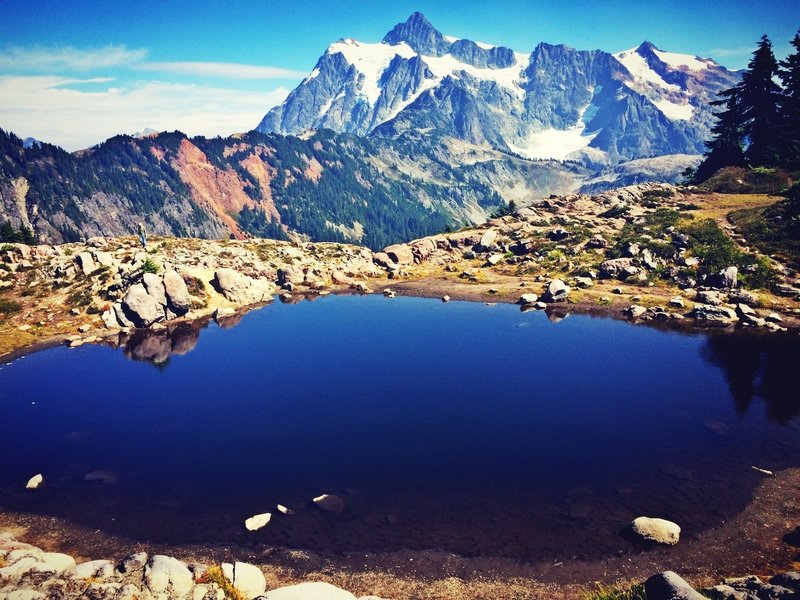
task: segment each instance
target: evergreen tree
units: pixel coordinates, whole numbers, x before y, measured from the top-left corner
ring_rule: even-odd
[[[783,117],[782,137],[783,141],[783,164],[793,168],[800,168],[800,30],[791,42],[796,51],[780,63],[779,76],[783,84],[784,92],[782,109]]]
[[[737,94],[738,106],[744,125],[744,131],[748,144],[745,154],[750,166],[777,165],[780,160],[780,152],[781,124],[780,107],[782,99],[782,90],[775,80],[778,70],[778,65],[773,53],[771,43],[766,35],[763,35],[739,84]]]
[[[718,170],[728,166],[742,166],[746,164],[743,148],[744,126],[738,99],[738,87],[734,87],[718,93],[719,99],[711,102],[711,106],[720,107],[725,106],[722,111],[714,113],[718,121],[711,130],[715,137],[706,143],[707,150],[705,157],[692,176],[692,181],[698,183],[706,180]]]

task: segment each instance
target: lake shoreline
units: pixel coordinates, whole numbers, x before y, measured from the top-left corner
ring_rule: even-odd
[[[276,547],[258,547],[154,544],[89,530],[55,517],[0,511],[0,532],[8,532],[18,539],[49,551],[66,552],[78,561],[110,558],[117,561],[134,552],[175,556],[187,563],[205,564],[239,560],[256,564],[265,572],[269,581],[285,585],[307,581],[327,581],[356,593],[395,598],[434,598],[444,587],[455,585],[461,598],[477,598],[489,588],[496,593],[524,588],[536,598],[572,598],[595,589],[598,584],[606,586],[642,581],[654,573],[668,569],[676,571],[697,587],[717,584],[722,578],[749,574],[770,575],[790,569],[800,550],[787,542],[793,529],[800,523],[800,501],[794,492],[800,485],[800,469],[792,468],[765,477],[744,510],[718,527],[703,532],[672,547],[651,548],[633,556],[607,557],[599,560],[532,563],[489,556],[465,557],[438,551],[410,551],[381,554],[354,552],[344,555],[325,555]]]

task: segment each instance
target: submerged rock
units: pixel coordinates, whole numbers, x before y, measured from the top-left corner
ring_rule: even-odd
[[[345,505],[344,501],[338,496],[331,494],[323,494],[314,498],[313,502],[322,509],[328,512],[339,514],[344,509]]]
[[[674,545],[678,543],[681,530],[679,526],[673,522],[661,518],[639,517],[633,520],[631,525],[633,533],[645,540],[667,545]]]
[[[36,474],[28,480],[26,485],[26,489],[36,489],[43,484],[44,479],[42,474]]]
[[[255,531],[260,529],[266,526],[270,522],[271,518],[271,513],[261,513],[253,516],[245,520],[245,526],[248,531]]]

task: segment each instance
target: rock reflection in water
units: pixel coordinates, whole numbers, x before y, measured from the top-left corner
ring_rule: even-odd
[[[185,355],[192,351],[198,342],[201,330],[208,326],[209,319],[172,325],[160,330],[137,330],[120,340],[125,356],[133,360],[149,362],[159,366],[166,365],[172,355]]]
[[[701,353],[706,362],[722,368],[738,413],[745,414],[755,398],[759,397],[765,401],[767,416],[774,421],[783,424],[800,415],[800,394],[797,387],[795,369],[797,365],[796,340],[787,336],[769,335],[734,335],[718,334],[709,336],[701,348]]]

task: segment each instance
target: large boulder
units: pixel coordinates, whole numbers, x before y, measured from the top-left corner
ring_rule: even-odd
[[[90,252],[81,252],[76,255],[74,260],[84,275],[88,275],[97,269],[97,266]]]
[[[634,263],[634,258],[618,258],[608,260],[601,263],[599,270],[599,276],[602,278],[614,278],[625,279],[631,276],[638,274],[640,270]]]
[[[279,588],[270,591],[260,597],[260,600],[356,600],[356,597],[351,593],[324,582],[306,582],[298,584]]]
[[[162,305],[148,293],[143,284],[134,284],[128,291],[123,299],[122,306],[126,317],[137,327],[148,327],[154,323],[164,320],[165,314]]]
[[[177,315],[182,315],[190,310],[192,302],[191,297],[184,279],[175,270],[167,270],[164,274],[163,284],[164,286],[169,308]]]
[[[278,285],[283,285],[290,283],[294,285],[303,283],[305,279],[305,275],[302,269],[296,268],[292,266],[285,266],[277,270],[277,279]]]
[[[219,268],[215,273],[213,283],[219,292],[229,301],[241,304],[253,304],[270,300],[274,289],[271,283],[265,280],[256,280],[233,269],[227,268]]]
[[[687,314],[697,320],[727,324],[731,323],[737,320],[736,312],[732,308],[725,306],[702,305],[698,304]]]
[[[548,302],[557,302],[566,301],[567,298],[570,292],[570,287],[565,284],[561,279],[554,279],[547,286],[542,296],[543,301]]]
[[[187,566],[176,558],[162,555],[155,555],[148,562],[144,571],[144,582],[148,589],[155,594],[168,594],[169,598],[176,599],[185,598],[190,592],[194,582],[192,575]]]
[[[433,253],[436,250],[437,246],[436,242],[430,238],[424,238],[411,243],[411,249],[417,263],[427,260]]]
[[[478,246],[477,250],[481,251],[485,251],[489,250],[494,243],[497,238],[497,231],[493,229],[489,229],[483,233],[477,245]]]
[[[238,561],[234,563],[222,563],[221,567],[224,574],[242,594],[246,599],[251,600],[265,593],[266,586],[266,580],[261,570],[254,565]]]
[[[717,273],[706,276],[704,282],[706,286],[719,289],[729,289],[737,287],[738,275],[738,269],[734,266],[730,266]]]
[[[631,526],[633,533],[640,537],[641,539],[667,545],[674,545],[678,543],[680,536],[681,529],[678,525],[670,521],[663,519],[646,517],[642,516],[634,519]]]
[[[414,256],[411,247],[406,244],[397,244],[386,247],[383,252],[389,257],[392,262],[398,265],[411,264],[414,262]]]
[[[148,294],[154,298],[157,302],[163,306],[166,306],[167,300],[164,283],[162,279],[158,275],[151,273],[144,273],[143,278],[143,282]]]
[[[704,596],[695,590],[682,578],[673,571],[666,571],[652,576],[645,583],[645,590],[648,600],[705,600]]]

